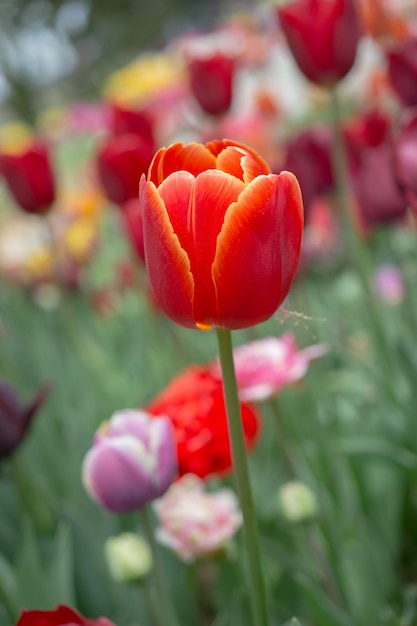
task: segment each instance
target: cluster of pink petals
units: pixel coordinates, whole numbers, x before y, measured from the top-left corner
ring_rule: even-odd
[[[322,343],[316,344],[303,349],[298,348],[295,336],[292,332],[288,332],[280,337],[269,337],[251,342],[240,346],[234,349],[234,359],[237,383],[240,399],[245,402],[260,401],[273,397],[284,387],[304,377],[308,369],[310,361],[326,354],[327,346]]]
[[[164,496],[154,502],[153,506],[159,521],[159,525],[156,530],[156,538],[162,544],[172,549],[182,559],[187,562],[191,562],[197,557],[205,556],[223,549],[235,534],[242,524],[242,517],[235,494],[229,489],[225,488],[214,492],[205,492],[205,482],[194,474],[187,474],[171,486]]]

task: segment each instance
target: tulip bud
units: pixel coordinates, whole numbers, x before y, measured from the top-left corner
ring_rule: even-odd
[[[231,106],[233,94],[233,81],[236,63],[233,57],[218,52],[208,56],[199,57],[198,55],[189,60],[188,67],[191,91],[202,109],[207,113],[211,115],[220,115],[226,113]]]
[[[50,391],[49,386],[45,386],[40,389],[29,405],[23,405],[18,398],[14,390],[4,381],[0,381],[0,461],[10,455],[21,442],[26,434],[33,418],[39,408],[43,403]]]
[[[294,480],[283,485],[279,490],[278,499],[280,509],[285,518],[290,522],[298,523],[309,520],[317,515],[318,507],[314,492],[306,485],[300,481]]]
[[[83,483],[90,496],[103,507],[114,513],[126,513],[139,509],[165,492],[177,474],[177,465],[174,436],[170,420],[165,417],[153,417],[141,410],[125,410],[116,413],[96,433],[93,447],[85,457],[82,470]]]
[[[153,564],[151,549],[146,541],[134,533],[126,532],[117,536],[109,538],[105,544],[105,553],[107,562],[112,579],[118,582],[125,583],[136,582],[142,579],[151,571]]]

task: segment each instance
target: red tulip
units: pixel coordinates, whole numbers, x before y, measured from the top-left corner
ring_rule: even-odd
[[[290,140],[287,145],[287,150],[282,169],[290,171],[296,176],[300,184],[306,214],[318,196],[331,190],[334,185],[331,161],[331,132],[326,126],[314,126],[304,130]]]
[[[27,406],[20,401],[12,387],[4,381],[0,380],[0,461],[12,454],[24,438],[37,411],[43,403],[50,391],[50,386],[43,386]]]
[[[233,94],[233,82],[235,67],[235,59],[216,51],[212,56],[202,57],[195,57],[189,60],[188,66],[190,86],[192,93],[202,109],[207,113],[211,115],[220,115],[226,113],[231,106]]]
[[[300,69],[309,80],[321,85],[331,85],[343,78],[349,71],[354,63],[360,35],[360,29],[355,0],[297,0],[277,10],[281,25],[292,53]]]
[[[16,626],[115,626],[112,622],[107,619],[102,617],[97,619],[87,619],[72,609],[64,605],[61,605],[53,610],[23,610]]]
[[[122,208],[122,216],[124,223],[126,232],[132,246],[138,258],[145,264],[142,216],[140,202],[138,197],[127,202]]]
[[[147,170],[154,153],[154,143],[148,143],[135,134],[127,134],[108,138],[98,152],[98,173],[101,184],[108,198],[113,202],[121,206],[130,200],[138,197],[140,175]]]
[[[389,118],[383,113],[376,109],[372,109],[349,121],[344,127],[343,132],[351,168],[354,173],[360,166],[363,154],[366,149],[375,147],[382,144],[390,138],[391,130],[391,124]]]
[[[391,84],[397,95],[405,106],[412,106],[417,105],[417,33],[401,40],[398,46],[390,50],[387,55],[388,61],[388,73]]]
[[[3,176],[7,185],[17,204],[25,211],[31,213],[44,214],[49,210],[55,199],[55,182],[51,164],[48,145],[36,139],[25,151],[16,154],[8,153],[0,154],[0,172]]]
[[[268,319],[282,303],[288,292],[298,266],[303,228],[303,214],[300,188],[294,175],[286,171],[274,176],[262,158],[249,148],[229,140],[206,143],[174,144],[157,152],[149,169],[148,179],[142,176],[140,190],[142,209],[146,265],[157,302],[169,317],[184,327],[206,329],[214,326],[231,329],[246,328]]]
[[[154,146],[153,122],[150,115],[146,111],[138,109],[130,109],[117,105],[113,105],[111,109],[112,123],[112,129],[115,135],[132,134],[138,135],[140,137],[147,143]]]
[[[396,176],[399,183],[406,195],[407,199],[417,214],[417,106],[407,110],[403,117],[399,130],[394,143],[395,167]]]
[[[146,410],[156,416],[165,415],[171,420],[175,434],[180,475],[192,473],[204,478],[213,474],[223,474],[232,470],[232,463],[226,413],[221,379],[212,373],[211,368],[194,366],[187,369],[173,379],[166,389],[146,407]],[[241,413],[247,449],[253,448],[259,429],[259,418],[253,406],[246,403],[241,403]]]

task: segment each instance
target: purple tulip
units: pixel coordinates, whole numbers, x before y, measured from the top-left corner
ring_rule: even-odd
[[[50,386],[43,386],[27,406],[20,401],[12,387],[4,381],[0,379],[0,461],[10,455],[14,451],[24,438],[35,414],[46,398],[50,391]]]
[[[92,498],[105,508],[115,513],[126,513],[139,509],[154,499],[163,495],[178,473],[174,434],[170,420],[165,417],[152,417],[146,412],[132,409],[116,412],[96,433],[93,446],[84,459],[82,474],[84,486]]]

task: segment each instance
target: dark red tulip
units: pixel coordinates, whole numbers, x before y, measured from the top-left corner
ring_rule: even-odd
[[[114,135],[133,134],[140,136],[147,144],[153,144],[153,149],[156,150],[156,146],[154,140],[153,122],[150,114],[146,111],[138,109],[130,109],[117,105],[113,105],[111,109],[111,124]]]
[[[363,153],[359,169],[355,174],[354,185],[361,215],[368,225],[376,225],[398,220],[404,218],[407,208],[407,201],[395,177],[394,164],[394,153],[390,142],[386,142],[378,146],[368,149]]]
[[[413,34],[400,41],[396,47],[387,52],[388,66],[388,73],[391,84],[394,90],[399,98],[405,106],[412,106],[417,105],[417,35]]]
[[[233,82],[235,67],[235,59],[218,52],[211,56],[190,58],[188,64],[190,87],[193,95],[198,102],[201,108],[207,113],[214,116],[223,114],[227,112],[231,106],[233,95]]]
[[[0,461],[10,455],[14,451],[24,438],[35,414],[45,400],[50,391],[50,386],[43,386],[28,405],[23,404],[17,396],[15,390],[6,382],[0,379]]]
[[[302,192],[305,214],[308,215],[309,208],[318,196],[331,190],[334,185],[331,161],[331,134],[328,128],[320,125],[308,128],[302,131],[288,142],[287,150],[282,169],[290,171],[295,174],[299,182]]]
[[[297,0],[277,9],[281,25],[292,53],[300,69],[309,80],[321,85],[330,85],[336,83],[346,75],[352,67],[355,60],[357,48],[360,37],[360,29],[355,0]]]
[[[127,235],[135,252],[141,261],[145,263],[144,243],[143,234],[143,228],[140,200],[135,198],[129,201],[123,206],[122,215]]]
[[[375,108],[356,117],[348,122],[343,129],[343,132],[351,168],[354,172],[359,167],[364,150],[377,146],[385,142],[389,139],[391,132],[391,123],[387,115]]]
[[[395,166],[396,177],[401,187],[405,192],[407,199],[417,214],[417,106],[411,109],[407,110],[403,117],[399,130],[394,142]]]
[[[108,198],[116,204],[123,206],[130,200],[138,197],[139,181],[142,174],[147,171],[154,153],[154,144],[147,142],[137,135],[133,134],[126,134],[118,136],[109,137],[99,150],[98,157],[98,173],[101,184]]]
[[[55,181],[50,159],[49,148],[44,142],[37,140],[22,152],[16,154],[8,153],[0,154],[0,172],[17,204],[26,212],[40,214],[45,214],[51,207],[55,199]]]

